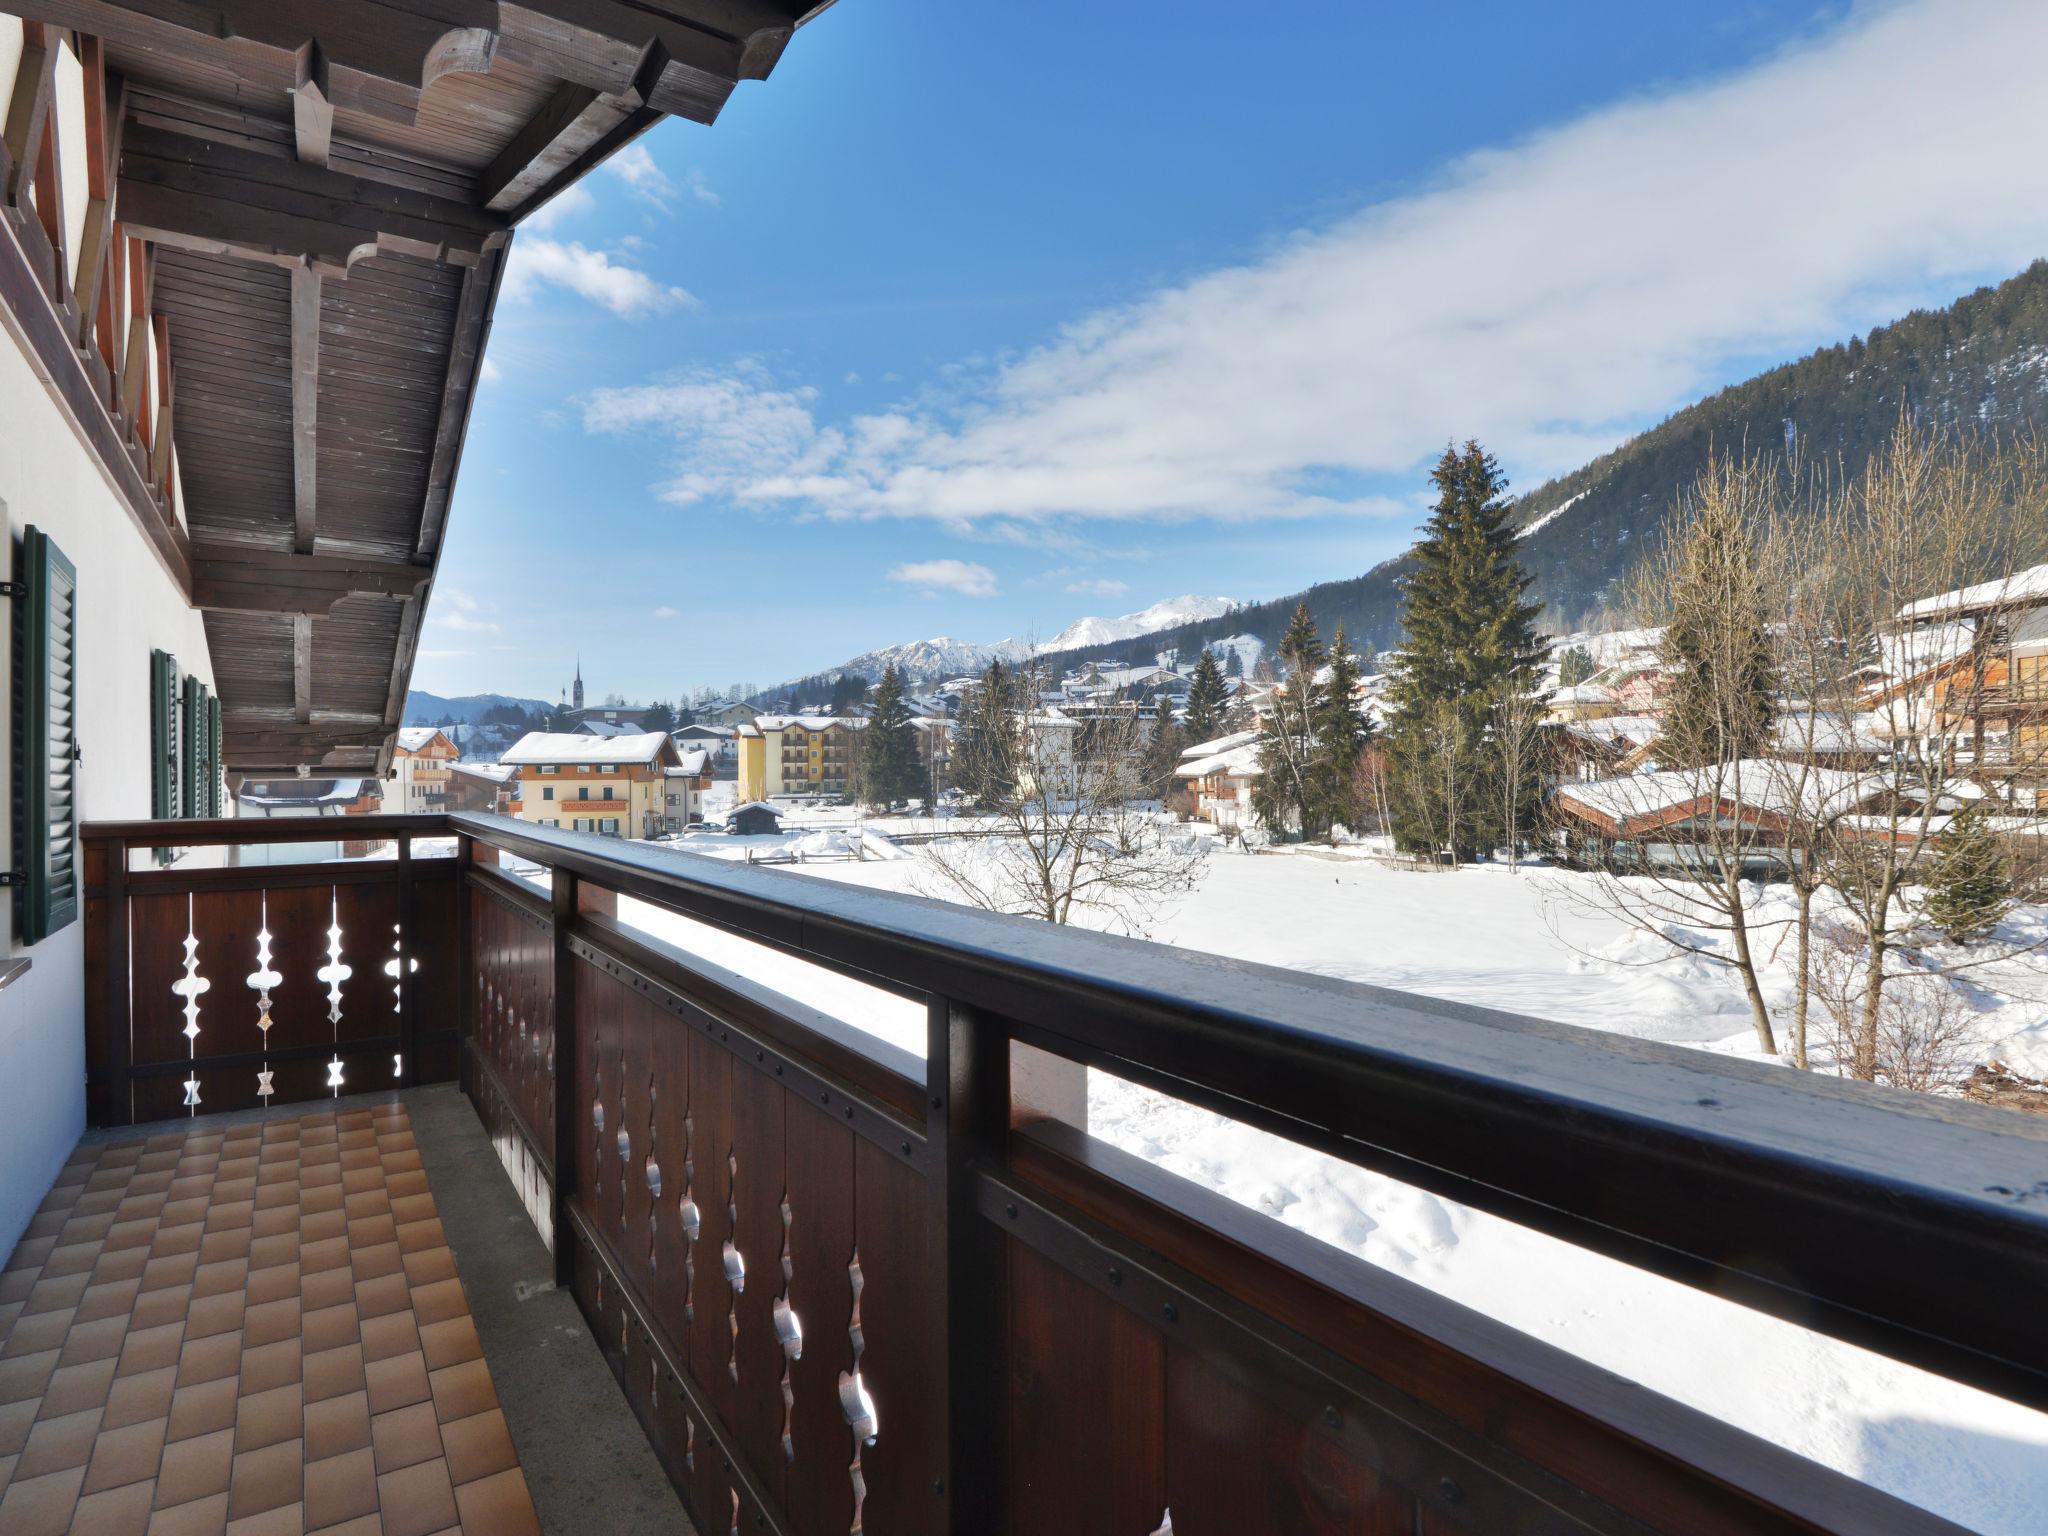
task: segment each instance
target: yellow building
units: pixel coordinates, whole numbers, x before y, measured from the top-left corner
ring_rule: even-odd
[[[538,824],[619,837],[653,837],[664,828],[668,769],[681,766],[673,741],[662,731],[610,738],[578,734],[534,732],[528,734],[503,755],[500,762],[520,769],[519,817]]]
[[[737,759],[737,797],[740,802],[763,800],[776,795],[844,795],[847,791],[853,735],[858,723],[838,716],[761,716],[736,726]]]

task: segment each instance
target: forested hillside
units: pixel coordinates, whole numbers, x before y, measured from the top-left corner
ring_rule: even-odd
[[[1859,466],[1893,428],[1903,400],[1919,419],[1997,429],[2041,426],[2048,417],[2048,261],[2037,261],[2020,275],[1936,311],[1917,311],[1862,338],[1826,348],[1709,396],[1584,467],[1520,497],[1517,521],[1529,531],[1519,547],[1555,630],[1576,629],[1600,618],[1604,595],[1640,552],[1679,489],[1691,481],[1712,445],[1797,446],[1803,455]],[[1399,558],[1351,579],[1329,582],[1227,615],[1118,643],[1075,650],[1049,659],[1056,665],[1094,659],[1148,659],[1159,650],[1187,648],[1245,632],[1276,644],[1297,601],[1305,598],[1325,636],[1341,621],[1354,642],[1384,648],[1399,642]]]

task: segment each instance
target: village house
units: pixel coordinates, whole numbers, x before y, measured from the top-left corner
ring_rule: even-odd
[[[1194,817],[1218,826],[1241,828],[1257,821],[1249,801],[1252,787],[1259,774],[1258,749],[1261,731],[1244,730],[1197,744],[1185,750],[1174,773],[1192,796]]]
[[[672,833],[702,822],[704,795],[712,783],[711,760],[707,749],[694,748],[678,752],[678,762],[664,770],[663,831]]]
[[[756,801],[779,795],[838,796],[847,792],[853,732],[858,723],[846,717],[765,715],[736,724],[738,796],[743,801]]]
[[[418,813],[448,809],[447,792],[451,767],[461,755],[458,747],[445,730],[434,727],[404,727],[398,731],[392,757],[392,786],[387,798],[390,811]]]
[[[681,764],[675,746],[664,732],[652,732],[617,738],[601,738],[570,733],[533,732],[524,737],[500,761],[520,770],[519,816],[536,824],[619,837],[650,837],[659,834],[666,813],[667,769]]]
[[[519,793],[518,768],[500,763],[457,763],[450,766],[447,810],[486,812],[516,816]]]

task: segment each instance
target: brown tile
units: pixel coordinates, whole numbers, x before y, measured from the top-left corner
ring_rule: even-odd
[[[129,1335],[129,1320],[125,1315],[105,1318],[72,1326],[59,1359],[60,1367],[116,1357],[122,1353],[123,1342]]]
[[[77,1307],[94,1279],[89,1271],[64,1276],[39,1279],[31,1289],[21,1309],[21,1316],[25,1318],[48,1312],[68,1311]]]
[[[53,1374],[44,1394],[39,1417],[49,1418],[103,1406],[107,1401],[117,1361],[108,1358],[71,1366],[61,1366]]]
[[[196,1282],[194,1297],[187,1316],[186,1335],[187,1340],[207,1337],[241,1328],[245,1307],[244,1295],[239,1288],[228,1292],[200,1294]]]
[[[301,1340],[295,1336],[251,1349],[245,1346],[241,1358],[239,1390],[244,1395],[302,1381],[302,1355]]]
[[[268,1345],[288,1338],[295,1339],[301,1336],[301,1301],[295,1294],[270,1301],[248,1305],[243,1318],[243,1334],[245,1353],[254,1347]]]
[[[35,1423],[40,1403],[38,1398],[31,1397],[0,1407],[0,1457],[12,1458],[21,1450]]]
[[[402,1224],[397,1228],[397,1240],[402,1252],[413,1252],[428,1248],[447,1245],[444,1229],[437,1216],[423,1220]]]
[[[367,1364],[366,1377],[372,1413],[380,1413],[426,1401],[432,1393],[423,1355],[415,1350]]]
[[[237,1520],[301,1501],[303,1485],[302,1442],[295,1438],[253,1450],[239,1451],[234,1458],[230,1492],[230,1518]]]
[[[44,1419],[34,1425],[14,1469],[14,1480],[33,1479],[48,1473],[85,1465],[90,1458],[101,1417],[100,1409],[95,1408],[52,1419]]]
[[[463,1314],[469,1311],[459,1279],[449,1279],[431,1283],[412,1291],[413,1310],[422,1326]]]
[[[341,1187],[339,1170],[309,1170],[302,1177],[300,1204],[302,1213],[313,1214],[339,1213],[344,1211],[345,1192]]]
[[[374,1416],[371,1421],[371,1431],[379,1472],[390,1471],[444,1454],[432,1403],[422,1402]]]
[[[420,1169],[422,1165],[420,1155],[415,1147],[401,1150],[386,1152],[380,1160],[388,1179],[388,1177]]]
[[[459,1517],[445,1462],[436,1458],[380,1475],[376,1481],[386,1536],[429,1536],[456,1523]],[[494,1528],[480,1524],[475,1529],[485,1532]]]
[[[228,1495],[224,1492],[210,1497],[167,1508],[159,1509],[152,1518],[146,1536],[223,1536],[226,1526],[229,1503]]]
[[[289,1213],[293,1221],[289,1229],[276,1234],[255,1236],[247,1260],[251,1269],[266,1268],[297,1261],[302,1236],[297,1229],[296,1209]]]
[[[69,1526],[84,1473],[83,1465],[30,1478],[17,1477],[8,1484],[4,1497],[0,1497],[0,1529],[12,1536],[62,1536]]]
[[[392,1199],[390,1209],[395,1221],[402,1226],[434,1218],[437,1213],[433,1198],[429,1193]]]
[[[410,1286],[420,1288],[442,1281],[456,1278],[456,1267],[451,1250],[445,1247],[435,1247],[405,1255],[403,1262],[405,1275]]]
[[[243,1225],[224,1230],[209,1230],[203,1237],[199,1252],[199,1258],[202,1265],[231,1262],[238,1259],[245,1261],[253,1238],[249,1226]]]
[[[355,1289],[355,1305],[360,1318],[368,1318],[396,1313],[410,1307],[411,1295],[404,1274],[395,1272],[359,1281]],[[397,1251],[393,1244],[387,1249],[395,1264]]]
[[[81,1492],[88,1494],[124,1486],[156,1476],[167,1424],[162,1418],[99,1433]]]
[[[118,1250],[135,1247],[149,1247],[160,1225],[153,1215],[144,1218],[118,1221],[111,1226],[102,1240],[102,1246],[108,1250]]]
[[[210,1206],[206,1222],[208,1233],[248,1228],[253,1218],[253,1198],[243,1198],[226,1203],[215,1203]],[[220,1186],[216,1185],[216,1194],[220,1193]],[[248,1192],[253,1197],[253,1185]],[[232,1192],[241,1195],[241,1189]]]
[[[302,1503],[295,1502],[272,1510],[230,1521],[224,1536],[305,1536],[304,1507]]]
[[[235,1445],[234,1431],[230,1428],[174,1442],[165,1447],[157,1482],[159,1504],[167,1507],[227,1492]]]
[[[159,1223],[164,1228],[174,1228],[203,1222],[208,1202],[204,1193],[194,1196],[180,1194],[174,1186],[173,1197],[164,1205],[159,1214]]]
[[[409,1309],[362,1317],[360,1325],[366,1363],[421,1349],[421,1334]]]
[[[372,1452],[366,1447],[307,1464],[305,1471],[305,1513],[308,1529],[316,1530],[378,1510],[378,1486]]]
[[[356,1342],[360,1337],[357,1311],[351,1299],[350,1303],[308,1310],[303,1314],[301,1332],[306,1353],[312,1354]]]
[[[419,1329],[419,1336],[430,1371],[482,1357],[482,1351],[472,1317],[465,1315]]]
[[[338,1348],[305,1355],[303,1363],[303,1394],[306,1401],[311,1402],[364,1389],[366,1384],[364,1361],[360,1344],[351,1344]]]
[[[250,1266],[246,1257],[229,1257],[202,1263],[192,1276],[192,1294],[196,1305],[199,1299],[232,1293],[238,1296],[242,1293]]]
[[[349,1254],[346,1235],[310,1242],[302,1241],[299,1261],[302,1273],[307,1275],[349,1264]]]
[[[351,1268],[356,1279],[360,1281],[398,1274],[401,1268],[402,1254],[395,1238],[366,1247],[354,1247],[351,1252]]]
[[[236,1433],[237,1451],[248,1451],[288,1440],[297,1441],[303,1438],[303,1404],[300,1384],[296,1382],[264,1391],[244,1394],[239,1398]]]
[[[83,1536],[143,1536],[149,1524],[154,1496],[154,1483],[145,1479],[125,1486],[96,1492],[80,1498],[74,1510],[72,1530]]]
[[[338,1209],[302,1213],[297,1231],[301,1245],[346,1237],[348,1221],[345,1211]]]
[[[115,1379],[107,1397],[101,1426],[102,1431],[165,1416],[169,1413],[175,1388],[176,1370],[174,1366],[167,1366],[157,1370]]]
[[[167,1438],[172,1441],[232,1427],[235,1422],[237,1405],[237,1381],[231,1376],[209,1382],[177,1388],[172,1399]]]
[[[306,1313],[353,1302],[355,1277],[348,1265],[338,1265],[322,1271],[302,1272],[301,1285],[302,1306]]]
[[[74,1310],[71,1306],[18,1317],[0,1352],[0,1358],[12,1358],[54,1349],[63,1349],[72,1326]],[[117,1329],[125,1330],[126,1316],[113,1319]],[[59,1365],[77,1363],[75,1358],[68,1360],[60,1358]],[[85,1325],[104,1328],[104,1322]]]
[[[114,1281],[92,1285],[81,1296],[74,1321],[84,1322],[117,1315],[126,1316],[132,1312],[139,1290],[140,1282],[138,1278],[125,1281]]]
[[[102,1245],[94,1241],[54,1247],[43,1263],[41,1271],[42,1278],[46,1279],[91,1271],[102,1255]]]
[[[540,1536],[540,1527],[524,1477],[517,1466],[485,1478],[463,1484],[457,1491],[462,1527],[465,1532],[489,1532],[493,1536]]]
[[[356,1222],[369,1218],[384,1217],[391,1213],[392,1201],[388,1192],[381,1184],[377,1187],[345,1196],[344,1207],[353,1229]],[[352,1231],[352,1240],[359,1243],[363,1240],[356,1237]],[[371,1241],[389,1240],[381,1237]]]
[[[185,1342],[179,1355],[179,1380],[181,1385],[199,1383],[233,1375],[238,1371],[241,1342],[240,1335],[237,1331]]]
[[[359,1391],[304,1405],[305,1452],[309,1460],[319,1460],[372,1445],[367,1391]]]
[[[287,1264],[251,1269],[245,1285],[245,1298],[251,1306],[299,1295],[300,1275],[296,1261]]]
[[[191,1222],[174,1226],[160,1227],[150,1248],[151,1259],[172,1255],[197,1254],[202,1244],[204,1235],[203,1223]]]
[[[386,1181],[387,1188],[395,1203],[400,1198],[428,1193],[427,1179],[423,1169],[390,1176]]]
[[[318,1536],[383,1536],[384,1527],[379,1516],[373,1513],[336,1525],[321,1529]]]
[[[451,1481],[458,1485],[514,1467],[518,1461],[502,1411],[493,1409],[464,1419],[451,1421],[441,1426],[441,1434]]]
[[[181,1319],[129,1332],[122,1347],[116,1375],[123,1378],[152,1371],[179,1363],[184,1343],[184,1325]]]
[[[186,1253],[147,1260],[141,1271],[141,1290],[145,1293],[171,1286],[190,1285],[199,1262],[198,1253]]]
[[[143,1290],[153,1289],[146,1276],[147,1267],[154,1262],[147,1251],[133,1249],[103,1254],[93,1270],[93,1283],[111,1280],[123,1280],[143,1277]],[[164,1284],[182,1283],[180,1278],[174,1277],[158,1282]]]
[[[181,1324],[190,1301],[190,1288],[187,1283],[140,1293],[131,1316],[131,1332],[156,1327],[175,1322]]]
[[[53,1348],[36,1354],[0,1360],[0,1405],[41,1395],[57,1365],[59,1351]]]

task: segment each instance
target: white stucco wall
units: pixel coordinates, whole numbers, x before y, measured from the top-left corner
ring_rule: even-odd
[[[78,570],[81,821],[150,816],[149,659],[153,647],[174,652],[181,670],[213,683],[201,615],[185,602],[36,375],[0,313],[0,508],[9,536],[0,564],[14,576],[15,545],[25,524],[49,533]],[[11,1250],[84,1128],[83,917],[30,950],[33,969],[0,993],[0,1254]],[[12,867],[12,788],[5,754],[0,754],[0,842]],[[0,717],[12,722],[9,667],[0,666]],[[10,954],[20,954],[10,900],[0,904]],[[11,604],[0,602],[6,646],[13,644]]]

